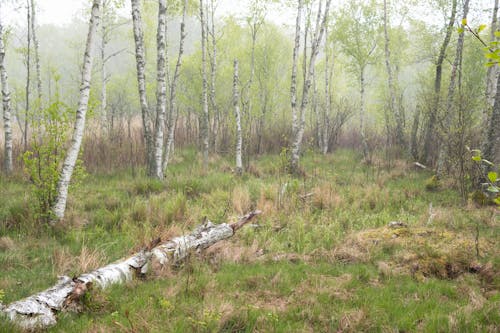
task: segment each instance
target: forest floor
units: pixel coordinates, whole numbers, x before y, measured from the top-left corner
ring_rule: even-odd
[[[355,153],[344,149],[326,157],[308,152],[301,161],[305,177],[292,178],[284,171],[285,159],[279,155],[263,156],[251,164],[248,172],[239,178],[231,173],[232,160],[220,157],[210,160],[210,173],[203,175],[195,150],[180,150],[170,167],[165,182],[151,181],[142,175],[130,173],[88,175],[84,182],[72,190],[65,223],[53,229],[36,223],[27,182],[20,178],[0,180],[0,299],[5,305],[53,285],[59,275],[76,275],[104,265],[138,250],[160,235],[162,239],[188,232],[206,217],[216,223],[232,221],[255,207],[263,211],[261,216],[230,239],[217,244],[200,255],[195,255],[177,268],[152,272],[143,280],[102,290],[92,290],[85,299],[85,312],[60,314],[58,324],[48,332],[351,332],[370,331],[393,332],[498,332],[500,328],[500,224],[497,207],[476,207],[462,201],[457,191],[450,189],[427,191],[425,185],[430,172],[415,170],[405,162],[376,160],[372,167],[361,164]],[[16,330],[12,325],[0,319],[0,332]]]

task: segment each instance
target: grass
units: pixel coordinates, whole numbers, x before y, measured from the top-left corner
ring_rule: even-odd
[[[463,203],[454,189],[427,191],[425,182],[432,176],[397,160],[389,170],[382,161],[370,166],[359,163],[357,155],[347,149],[325,157],[308,152],[301,161],[306,177],[294,178],[283,172],[283,162],[279,156],[263,156],[252,162],[251,172],[238,178],[230,173],[231,160],[222,157],[212,158],[209,173],[204,175],[193,149],[179,152],[169,170],[165,182],[152,181],[139,173],[134,177],[125,171],[114,175],[91,175],[71,194],[65,223],[54,229],[38,225],[34,219],[27,184],[22,178],[0,179],[0,220],[0,300],[6,304],[48,287],[62,274],[73,276],[125,256],[140,248],[159,235],[169,237],[189,231],[205,217],[215,222],[227,222],[255,207],[264,211],[256,227],[246,227],[231,239],[216,245],[200,256],[195,256],[178,268],[149,274],[145,280],[103,290],[93,290],[85,301],[85,312],[61,314],[59,323],[50,332],[347,332],[372,331],[492,332],[500,330],[500,282],[499,223],[495,207],[480,208]],[[391,221],[402,221],[408,228],[390,229],[385,226]],[[475,255],[476,225],[479,231],[480,258]],[[0,331],[16,330],[9,323],[1,322]]]

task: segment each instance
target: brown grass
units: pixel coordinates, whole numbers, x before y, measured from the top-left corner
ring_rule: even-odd
[[[250,209],[251,205],[251,201],[249,192],[247,187],[245,186],[236,186],[233,191],[232,194],[232,202],[234,210],[238,213],[238,214],[243,215]]]
[[[7,236],[2,236],[4,237],[0,237],[0,251],[6,251],[14,249],[16,246],[15,242],[9,237]]]
[[[79,272],[88,272],[98,268],[108,263],[105,255],[102,251],[95,249],[90,249],[85,246],[83,246],[80,253],[78,257],[76,257],[76,261]]]

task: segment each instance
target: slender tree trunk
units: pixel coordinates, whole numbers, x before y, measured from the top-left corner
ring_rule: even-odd
[[[385,56],[385,62],[386,66],[387,74],[389,97],[389,105],[390,111],[394,116],[396,124],[396,142],[401,148],[405,146],[404,129],[402,110],[396,103],[396,94],[393,74],[390,59],[390,41],[388,31],[388,17],[387,0],[384,0],[384,22]]]
[[[57,195],[52,209],[54,216],[52,222],[63,219],[65,211],[69,185],[76,161],[79,154],[85,126],[86,114],[88,105],[92,67],[92,57],[94,46],[94,41],[96,32],[100,17],[100,0],[93,0],[89,29],[83,61],[82,80],[80,90],[80,97],[76,114],[76,118],[73,135],[70,146],[67,152],[59,178],[57,186]]]
[[[362,148],[364,160],[369,163],[371,163],[369,152],[368,144],[365,131],[365,112],[366,114],[365,105],[365,67],[361,67],[360,70],[360,78],[359,76],[360,82],[360,131]]]
[[[164,133],[166,110],[166,91],[165,52],[166,46],[165,42],[166,6],[166,0],[159,0],[157,36],[157,82],[156,97],[157,101],[156,110],[155,135],[154,166],[154,176],[159,179],[163,179],[163,155]]]
[[[149,109],[146,92],[145,60],[144,39],[140,6],[140,0],[131,0],[132,15],[133,23],[133,31],[135,43],[136,66],[137,70],[138,89],[141,108],[141,112],[144,136],[146,145],[146,154],[147,172],[149,176],[153,176],[154,172],[153,163],[154,165],[153,156],[153,142],[151,125],[151,121],[149,115]]]
[[[101,24],[101,43],[100,47],[101,65],[101,122],[102,120],[101,128],[104,129],[106,128],[107,114],[107,78],[106,57],[107,35],[107,23],[105,19],[107,13],[108,7],[108,2],[103,0],[102,7],[102,16],[103,18]],[[113,124],[111,121],[109,134],[111,134],[113,129]]]
[[[331,110],[331,101],[329,73],[329,62],[328,37],[326,37],[325,40],[325,108],[323,114],[322,134],[320,136],[322,140],[321,145],[321,150],[323,155],[326,155],[328,153],[329,139],[329,121],[328,121]],[[325,28],[325,35],[328,36],[327,32],[327,25]]]
[[[455,58],[451,70],[450,82],[448,90],[447,102],[445,111],[444,124],[444,132],[449,131],[455,111],[455,107],[454,102],[457,72],[462,70],[461,69],[462,58],[464,42],[464,32],[462,31],[459,35],[457,43]],[[436,174],[439,180],[444,177],[446,160],[449,154],[448,147],[448,140],[441,140],[438,157]],[[469,0],[465,0],[463,8],[463,14],[462,21],[467,19],[469,8]],[[462,30],[464,27],[462,24]],[[447,133],[449,136],[450,132]]]
[[[37,86],[38,100],[38,110],[42,109],[42,85],[40,65],[39,48],[39,42],[37,37],[36,28],[36,11],[35,0],[31,0],[31,27],[34,50],[35,61],[36,77]]]
[[[216,87],[217,65],[217,42],[215,28],[215,0],[210,0],[210,29],[208,29],[207,35],[210,36],[212,46],[212,50],[210,58],[211,77],[210,92],[210,102],[212,110],[213,119],[212,134],[212,141],[211,145],[214,152],[217,152],[218,146],[218,134],[220,117],[216,97]]]
[[[4,169],[7,174],[10,174],[13,170],[13,164],[12,149],[13,145],[12,140],[11,113],[10,97],[10,93],[8,83],[8,77],[7,72],[5,66],[5,56],[4,37],[3,26],[1,20],[1,3],[0,6],[0,78],[2,94],[3,117],[4,123]]]
[[[298,4],[296,20],[296,26],[294,46],[293,52],[292,63],[291,85],[290,92],[291,98],[292,120],[292,135],[295,135],[299,126],[298,120],[297,99],[297,72],[299,52],[300,45],[301,23],[301,19],[303,8],[303,0],[298,0]]]
[[[241,119],[239,103],[238,84],[239,80],[238,71],[238,60],[235,59],[234,62],[233,91],[233,105],[235,114],[236,128],[236,138],[237,136],[236,145],[236,167],[235,171],[237,175],[241,175],[243,170],[242,161],[242,134]]]
[[[489,119],[485,137],[484,137],[482,145],[482,157],[487,160],[495,163],[499,163],[499,158],[498,153],[500,145],[500,75],[498,75],[496,85],[497,83],[495,99],[494,103],[493,110]]]
[[[420,118],[420,112],[421,114],[420,106],[417,106],[416,110],[415,111],[414,118],[412,126],[411,139],[411,145],[410,149],[412,157],[416,160],[418,160],[419,155],[418,154],[418,134]]]
[[[435,128],[440,101],[442,74],[442,66],[446,55],[446,51],[451,38],[451,35],[453,31],[457,10],[457,0],[452,0],[452,6],[450,20],[448,24],[444,40],[441,46],[438,58],[436,64],[436,72],[434,86],[434,101],[430,111],[424,137],[423,158],[427,164],[432,164],[432,159],[431,152],[433,147],[435,146]]]
[[[318,11],[315,33],[312,39],[312,46],[311,53],[308,65],[307,74],[303,84],[302,98],[300,108],[300,121],[296,132],[294,135],[294,140],[292,144],[290,166],[291,173],[296,173],[298,170],[298,166],[303,136],[305,128],[305,116],[306,110],[309,100],[309,91],[312,83],[311,81],[314,71],[315,61],[319,51],[319,46],[322,40],[325,31],[331,0],[327,0],[326,2],[324,15],[321,13],[322,7],[322,1],[319,2]]]
[[[170,119],[168,129],[167,139],[164,160],[163,165],[164,165],[163,169],[166,170],[169,160],[171,153],[171,149],[174,141],[174,137],[178,114],[176,102],[176,96],[177,82],[180,74],[180,70],[182,62],[182,58],[184,51],[184,43],[186,36],[185,27],[185,23],[187,7],[187,0],[184,0],[183,5],[183,13],[182,20],[180,28],[180,35],[179,50],[175,69],[174,74],[170,87],[169,108],[170,112]]]
[[[31,7],[30,0],[27,0],[27,38],[26,71],[27,69],[26,78],[25,92],[26,96],[25,103],[25,114],[23,135],[24,151],[27,151],[28,145],[28,122],[30,106],[30,80],[31,72],[30,68],[31,64],[31,38],[32,40],[31,33]]]
[[[494,104],[496,93],[496,78],[498,74],[498,66],[489,66],[487,72],[486,97],[489,105],[493,106]],[[491,28],[490,33],[490,41],[493,42],[497,40],[495,33],[498,29],[497,23],[498,19],[498,14],[499,0],[494,0],[494,6],[492,16]],[[483,126],[487,126],[488,113],[484,111],[483,116]]]
[[[208,171],[209,138],[209,119],[208,106],[207,85],[206,54],[206,25],[203,4],[203,0],[200,0],[200,9],[201,31],[201,36],[202,44],[201,42],[202,54],[202,138],[203,160],[203,170],[204,172]]]

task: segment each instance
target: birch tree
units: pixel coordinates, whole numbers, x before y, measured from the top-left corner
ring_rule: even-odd
[[[377,32],[378,20],[375,14],[375,5],[374,1],[365,2],[361,1],[351,1],[344,8],[337,19],[336,24],[335,36],[338,40],[343,53],[352,58],[352,64],[348,67],[356,74],[359,85],[359,94],[360,98],[359,109],[359,126],[363,155],[365,161],[370,162],[369,149],[365,131],[366,111],[366,71],[368,66],[373,63],[378,40]],[[370,36],[368,41],[365,36]]]
[[[401,148],[405,146],[404,127],[404,122],[403,124],[404,116],[402,113],[402,108],[397,105],[396,100],[396,91],[392,69],[391,64],[390,41],[388,31],[388,7],[387,0],[384,0],[383,4],[384,30],[384,48],[385,62],[387,74],[387,81],[389,96],[389,110],[394,116],[396,124],[396,130],[395,134],[396,138],[396,142]]]
[[[464,42],[464,22],[466,22],[469,9],[469,0],[465,0],[463,7],[463,14],[461,24],[461,28],[457,42],[455,58],[452,65],[446,106],[444,118],[444,130],[445,132],[449,131],[455,111],[454,102],[455,93],[457,82],[457,76],[459,71],[461,71],[462,58]],[[445,171],[445,163],[448,156],[448,140],[445,139],[440,141],[442,141],[439,149],[436,174],[439,180],[443,178]]]
[[[170,91],[169,98],[169,119],[167,131],[167,140],[165,146],[165,151],[163,163],[163,170],[166,170],[171,153],[174,141],[175,129],[177,121],[178,114],[177,105],[177,87],[178,81],[180,74],[180,70],[182,63],[182,59],[184,52],[184,42],[186,37],[185,24],[187,13],[187,0],[183,1],[182,19],[180,27],[180,32],[179,49],[176,63],[173,77],[169,87]]]
[[[30,23],[33,42],[35,60],[36,82],[37,85],[38,109],[42,109],[42,83],[40,66],[39,43],[37,35],[36,26],[36,11],[35,0],[31,0],[31,18]]]
[[[208,100],[208,96],[207,92],[208,88],[207,76],[206,45],[206,20],[204,10],[204,1],[200,0],[200,11],[201,33],[201,51],[202,55],[201,59],[202,83],[202,94],[201,98],[202,102],[202,114],[201,129],[202,143],[203,165],[203,169],[205,173],[208,169],[209,138],[209,123]]]
[[[427,164],[432,162],[431,150],[435,143],[435,128],[440,102],[441,89],[442,73],[442,69],[446,54],[447,49],[451,38],[456,17],[457,9],[457,0],[452,0],[450,18],[446,28],[445,37],[441,46],[435,67],[434,92],[434,100],[432,104],[425,130],[422,158]]]
[[[233,105],[235,114],[236,132],[236,145],[235,149],[236,161],[236,167],[235,172],[237,175],[241,175],[243,170],[242,161],[242,134],[241,117],[239,104],[240,102],[239,98],[238,85],[239,78],[238,67],[238,60],[235,59],[234,62],[233,88]]]
[[[101,0],[93,0],[89,27],[83,60],[83,64],[80,91],[80,95],[72,139],[64,161],[62,169],[60,173],[57,188],[57,195],[52,209],[53,215],[52,224],[63,219],[65,211],[70,180],[79,154],[84,132],[87,111],[90,91],[90,85],[92,69],[92,65],[94,46],[94,41],[100,17]]]
[[[314,33],[311,40],[311,49],[308,61],[307,60],[308,56],[306,52],[303,56],[304,58],[304,64],[308,64],[304,68],[304,80],[302,90],[301,102],[299,110],[297,110],[296,103],[296,71],[298,52],[300,45],[300,27],[296,29],[294,52],[293,57],[292,80],[292,96],[291,100],[292,108],[292,117],[293,139],[291,148],[290,169],[291,173],[297,173],[302,141],[305,128],[305,118],[306,110],[309,100],[309,91],[311,87],[314,73],[315,62],[319,51],[319,47],[325,31],[331,0],[327,0],[324,9],[322,4],[322,0],[319,1]],[[300,24],[301,13],[303,5],[302,0],[299,0],[297,19],[297,24]]]
[[[154,153],[154,176],[159,179],[163,179],[163,152],[165,119],[166,111],[166,66],[165,61],[166,39],[165,33],[166,15],[166,4],[165,0],[159,0],[157,39],[157,79],[156,102],[155,142]]]
[[[8,78],[7,72],[5,66],[5,57],[4,32],[3,23],[1,20],[1,3],[0,5],[0,79],[2,95],[3,116],[4,126],[4,169],[7,174],[10,174],[13,170],[12,145],[13,147],[11,120],[10,89],[9,91]]]

